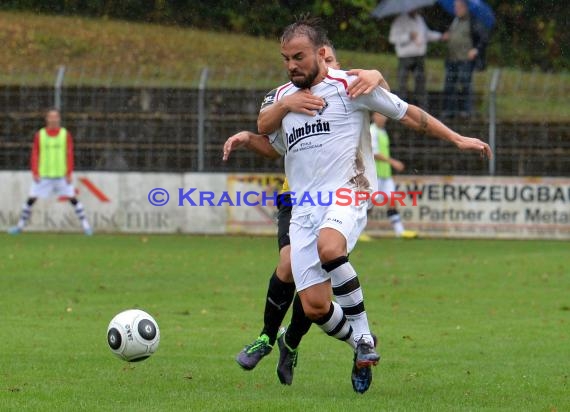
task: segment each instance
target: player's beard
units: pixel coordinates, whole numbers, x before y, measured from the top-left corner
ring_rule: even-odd
[[[317,61],[315,61],[313,68],[309,73],[303,76],[301,80],[292,80],[299,73],[295,72],[289,73],[290,80],[295,86],[301,89],[307,89],[311,87],[314,81],[317,77],[319,73],[319,66]]]

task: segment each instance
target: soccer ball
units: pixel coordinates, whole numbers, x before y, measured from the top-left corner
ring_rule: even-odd
[[[122,312],[116,315],[111,321],[108,327],[107,334],[107,342],[109,347],[114,354],[120,358],[129,362],[135,362],[144,360],[151,356],[156,350],[159,344],[160,338],[160,333],[158,325],[152,316],[142,310],[134,309],[130,309]]]

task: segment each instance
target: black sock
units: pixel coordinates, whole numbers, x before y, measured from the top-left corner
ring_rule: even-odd
[[[261,334],[266,334],[269,338],[271,346],[275,343],[278,331],[294,297],[295,291],[295,284],[281,281],[274,272],[269,281],[267,296],[264,313],[264,327]]]
[[[293,308],[291,322],[287,329],[285,340],[286,344],[292,349],[296,349],[299,345],[302,338],[310,329],[312,322],[304,313],[301,301],[298,295],[296,295],[293,302]]]

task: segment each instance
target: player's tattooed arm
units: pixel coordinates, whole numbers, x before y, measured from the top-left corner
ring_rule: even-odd
[[[252,151],[262,156],[270,158],[278,158],[282,156],[274,149],[265,135],[254,134],[254,133],[247,131],[242,131],[228,138],[223,147],[223,160],[227,161],[232,151],[242,147]]]
[[[423,134],[427,134],[450,142],[454,144],[462,151],[473,151],[477,152],[483,157],[492,158],[492,152],[488,144],[478,139],[463,136],[452,130],[440,121],[427,113],[415,105],[409,105],[406,114],[399,120],[402,124]]]
[[[425,134],[427,133],[428,123],[428,116],[426,112],[420,109],[420,124],[419,129],[420,133]]]
[[[379,86],[390,92],[390,86],[380,72],[376,70],[370,70],[354,69],[347,72],[348,75],[358,76],[352,81],[348,88],[348,93],[351,98],[356,98],[361,95],[371,93],[375,88]]]

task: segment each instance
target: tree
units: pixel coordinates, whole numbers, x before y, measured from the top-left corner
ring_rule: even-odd
[[[306,13],[322,17],[332,40],[338,48],[379,52],[391,52],[392,48],[387,41],[390,19],[378,21],[371,17],[370,13],[379,0],[216,0],[209,1],[199,0],[55,0],[48,2],[41,0],[3,0],[0,9],[26,10],[38,13],[45,13],[105,17],[195,27],[212,30],[230,31],[277,39],[283,27],[293,21],[294,16]],[[564,1],[546,0],[487,0],[496,12],[497,23],[488,52],[489,63],[504,66],[518,66],[526,69],[561,70],[570,67],[570,57],[567,48],[570,43],[570,32],[565,29],[570,17],[570,9]],[[423,10],[430,27],[444,31],[453,19],[437,6]]]

